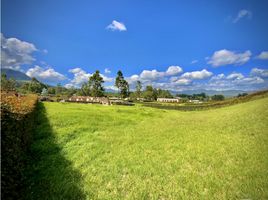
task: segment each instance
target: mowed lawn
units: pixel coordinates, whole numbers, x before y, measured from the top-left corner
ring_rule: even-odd
[[[268,199],[268,97],[257,100],[221,108],[202,111],[191,111],[187,112],[157,109],[139,106],[109,106],[69,103],[40,103],[39,123],[34,136],[34,141],[30,151],[29,164],[26,174],[28,189],[26,197],[30,199]]]

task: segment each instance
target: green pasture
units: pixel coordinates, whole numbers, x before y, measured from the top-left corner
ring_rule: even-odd
[[[27,190],[25,195],[27,199],[128,199],[241,199],[268,199],[268,97],[220,108],[198,111],[187,111],[169,110],[146,107],[141,105],[131,106],[109,106],[69,103],[39,103],[39,110],[38,123],[33,139],[33,143],[29,152],[28,165],[25,175]]]

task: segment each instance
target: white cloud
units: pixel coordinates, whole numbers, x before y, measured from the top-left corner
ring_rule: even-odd
[[[194,64],[198,62],[198,60],[195,60],[191,61],[191,64]]]
[[[179,66],[169,66],[169,67],[166,72],[166,75],[171,76],[181,73],[183,71],[181,67]]]
[[[105,28],[113,31],[127,31],[127,29],[125,25],[121,22],[119,22],[115,20],[113,20],[111,24],[110,24]]]
[[[76,87],[80,87],[83,83],[87,82],[89,78],[92,74],[88,73],[82,69],[80,68],[73,68],[75,69],[70,69],[69,72],[72,73],[73,73],[74,77],[71,81],[70,84],[71,84]]]
[[[111,73],[111,69],[110,71],[109,68],[105,68],[105,70],[104,70],[106,74],[107,74]]]
[[[199,71],[187,72],[183,74],[182,74],[181,78],[194,79],[204,79],[209,77],[213,75],[213,73],[208,71],[205,69],[201,70],[203,71]]]
[[[210,64],[215,67],[227,65],[231,64],[235,64],[240,65],[245,63],[248,61],[249,61],[251,55],[252,55],[250,51],[248,50],[243,53],[235,53],[235,52],[224,49],[214,52],[214,53],[210,59],[209,58],[208,64]]]
[[[136,84],[137,81],[141,79],[140,78],[139,75],[134,74],[134,75],[131,76],[126,78],[126,79],[130,85],[135,84]]]
[[[182,72],[183,71],[181,67],[179,66],[169,66],[167,70],[165,71],[157,71],[156,69],[152,70],[143,70],[139,76],[137,75],[136,74],[135,79],[138,79],[144,81],[156,81],[165,77],[172,76],[176,75]],[[133,80],[133,77],[132,78]]]
[[[268,51],[264,51],[260,53],[256,58],[264,60],[267,60],[268,58]]]
[[[202,86],[208,88],[206,89],[226,90],[254,90],[262,88],[267,88],[267,81],[256,75],[251,74],[251,76],[244,76],[243,74],[234,72],[226,76],[224,76],[220,74],[212,77],[209,82]]]
[[[39,66],[35,66],[34,68],[30,68],[26,73],[28,76],[37,78],[37,79],[41,81],[57,83],[66,79],[66,77],[62,74],[58,72],[57,72],[52,68],[45,69]]]
[[[238,79],[236,80],[240,79],[243,79],[244,77],[244,75],[240,73],[232,73],[226,77],[226,79],[231,80]]]
[[[73,86],[74,87],[79,87],[84,83],[88,82],[90,76],[92,76],[92,74],[91,73],[87,73],[87,72],[80,68],[73,68],[68,71],[74,75],[74,78],[69,82],[71,83],[65,84],[69,87]],[[107,82],[111,82],[115,79],[106,76],[102,74],[100,74],[100,75],[106,83]]]
[[[252,12],[248,10],[244,9],[243,9],[239,11],[236,17],[236,18],[233,19],[233,23],[236,23],[241,19],[245,17],[247,17],[249,20],[252,16]]]
[[[264,77],[264,78],[268,77],[268,69],[253,68],[250,73],[251,76],[255,76]]]
[[[244,85],[259,84],[264,83],[264,80],[262,78],[258,77],[244,77],[246,78],[238,79],[237,79],[232,82],[238,85]]]
[[[114,79],[106,76],[102,74],[99,75],[103,78],[103,80],[106,82],[112,82]]]
[[[225,76],[222,72],[221,74],[216,75],[211,78],[211,80],[220,80],[225,78]]]
[[[153,81],[161,78],[165,76],[165,72],[160,72],[156,70],[143,70],[141,74],[140,73],[140,78],[144,80],[146,80]]]
[[[111,90],[118,91],[118,88],[116,86],[112,85],[108,86],[104,86],[105,89],[110,89]]]
[[[189,85],[192,81],[192,80],[184,78],[181,78],[174,82],[176,85]]]
[[[33,52],[37,51],[37,49],[34,44],[19,40],[20,39],[14,38],[5,38],[3,34],[1,32],[1,66],[5,68],[19,69],[21,65],[26,64],[31,64],[35,59],[32,55]]]

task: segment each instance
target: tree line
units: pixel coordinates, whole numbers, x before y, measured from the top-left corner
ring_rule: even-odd
[[[42,83],[35,78],[33,78],[29,81],[18,84],[14,79],[7,79],[6,75],[4,74],[1,75],[1,90],[12,90],[17,91],[21,93],[31,93],[40,94],[44,96],[48,95],[57,96],[64,96],[69,97],[73,95],[84,96],[102,97],[105,96],[117,96],[121,98],[128,98],[134,100],[144,100],[153,101],[158,99],[156,98],[174,98],[174,97],[169,90],[164,90],[159,88],[155,88],[151,85],[146,85],[144,89],[143,88],[142,82],[138,80],[136,83],[134,92],[129,90],[129,84],[126,79],[125,79],[121,70],[118,71],[115,81],[115,87],[118,88],[118,93],[111,93],[105,92],[104,83],[103,77],[101,75],[99,70],[97,70],[89,77],[88,81],[82,84],[81,88],[73,88],[75,87],[67,88],[63,87],[60,83],[55,86],[50,86]],[[179,97],[186,101],[192,99],[204,101],[211,100],[220,101],[226,99],[222,94],[217,95],[209,96],[203,93],[189,95],[187,94],[177,94],[176,97]],[[238,97],[246,95],[246,93],[238,94]]]

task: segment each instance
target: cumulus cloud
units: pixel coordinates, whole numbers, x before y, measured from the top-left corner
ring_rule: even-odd
[[[212,77],[211,78],[208,83],[202,86],[205,87],[209,89],[224,90],[251,90],[263,88],[267,87],[267,81],[260,77],[255,74],[250,74],[250,76],[246,76],[240,73],[238,73],[234,72],[230,74],[225,76],[224,74],[219,74]]]
[[[114,78],[108,77],[102,74],[99,75],[103,78],[103,80],[106,82],[111,82],[115,79]]]
[[[225,76],[222,72],[221,74],[216,75],[211,78],[211,80],[221,80],[225,78]]]
[[[249,61],[251,55],[252,55],[250,51],[248,50],[243,53],[238,53],[224,49],[214,52],[214,53],[211,58],[209,58],[208,64],[210,64],[215,67],[227,65],[231,64],[235,64],[240,65],[245,63],[248,61]]]
[[[256,58],[258,59],[267,60],[268,58],[268,51],[264,51],[260,53]]]
[[[239,79],[243,79],[244,77],[244,75],[240,73],[232,73],[225,78],[229,80]]]
[[[80,68],[73,68],[68,71],[74,75],[73,79],[69,83],[64,86],[69,87],[79,87],[84,83],[88,82],[90,76],[92,76],[92,74],[90,73],[88,73],[84,70]],[[102,74],[100,74],[100,75],[106,83],[107,82],[111,82],[115,79],[106,76]]]
[[[5,68],[18,69],[19,69],[21,65],[26,64],[31,64],[35,59],[32,55],[33,52],[37,51],[37,49],[34,44],[19,40],[20,39],[14,38],[5,38],[3,34],[1,32],[1,66]]]
[[[181,67],[179,66],[172,66],[168,67],[168,68],[166,72],[166,75],[169,76],[177,75],[178,74],[182,72],[183,71]]]
[[[233,23],[237,23],[240,19],[247,17],[249,20],[252,16],[252,12],[248,10],[244,9],[243,9],[239,11],[237,15],[233,20]]]
[[[34,68],[30,68],[26,73],[28,76],[37,78],[37,79],[41,81],[53,83],[57,83],[66,79],[66,77],[62,74],[56,71],[52,68],[45,69],[41,67],[36,65]]]
[[[144,80],[148,80],[153,81],[157,80],[165,76],[165,72],[160,72],[156,70],[143,70],[141,74],[140,73],[140,78]]]
[[[130,85],[135,84],[136,84],[137,81],[141,79],[140,78],[139,75],[134,74],[134,75],[131,76],[126,78],[126,79]]]
[[[112,23],[107,26],[106,29],[114,31],[127,31],[127,29],[125,25],[121,22],[119,22],[115,20],[113,20]]]
[[[183,74],[182,74],[181,78],[194,79],[205,79],[213,75],[213,73],[208,71],[205,69],[201,70],[203,71],[199,71],[187,72]]]
[[[83,83],[87,82],[89,78],[92,74],[88,73],[82,69],[80,68],[73,68],[68,71],[74,75],[74,77],[69,84],[69,86],[71,85],[75,87],[80,87]]]
[[[268,69],[253,68],[250,73],[251,76],[255,76],[264,77],[264,78],[268,77]]]
[[[111,69],[110,71],[109,68],[105,68],[104,72],[107,74],[111,73]]]
[[[185,78],[180,78],[174,82],[176,85],[188,85],[192,83],[192,80]]]

